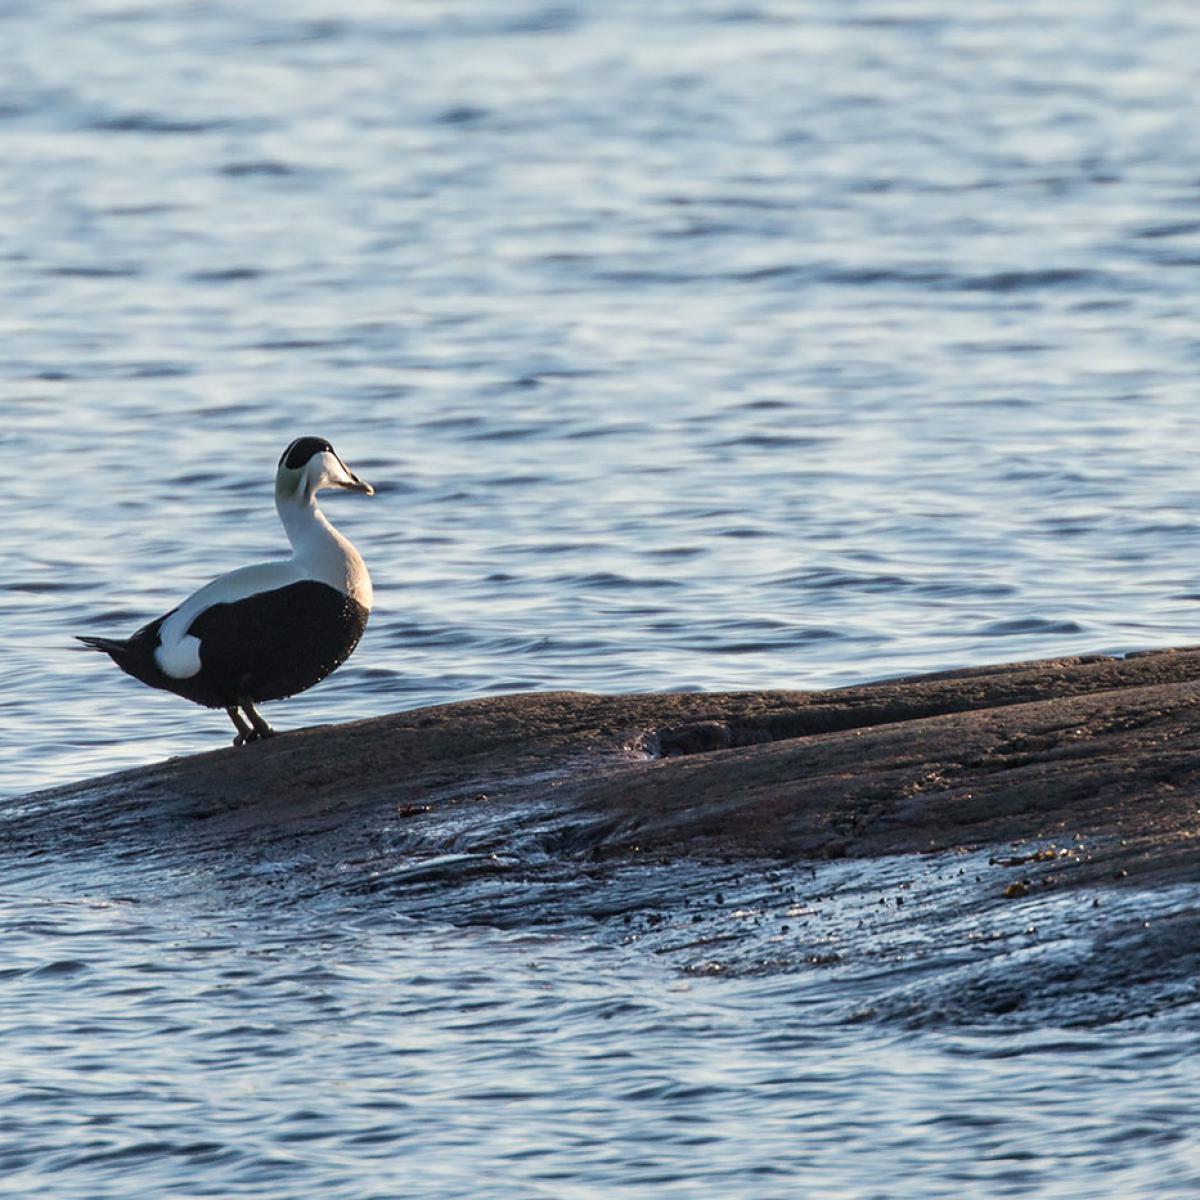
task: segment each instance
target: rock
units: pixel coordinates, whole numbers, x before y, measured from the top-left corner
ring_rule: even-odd
[[[0,847],[7,884],[68,898],[127,896],[128,902],[260,915],[278,908],[357,914],[355,920],[549,930],[640,951],[688,976],[836,972],[816,991],[827,1017],[913,1025],[1002,1021],[1016,1028],[1097,1024],[1156,1016],[1194,1026],[1200,961],[1195,881],[1200,779],[1200,653],[1188,649],[1121,660],[1092,656],[951,672],[831,691],[609,696],[557,693],[498,697],[284,734],[268,741],[167,762],[9,801],[0,807]]]
[[[1189,649],[1118,658],[1086,656],[947,672],[830,691],[600,696],[576,693],[525,694],[469,701],[348,724],[298,730],[263,743],[178,759],[26,797],[10,806],[0,830],[10,850],[36,853],[52,837],[57,853],[82,855],[117,838],[160,849],[176,843],[230,845],[251,834],[276,839],[298,836],[336,856],[381,843],[403,852],[550,853],[613,859],[630,856],[803,859],[870,856],[1014,841],[1096,840],[1095,869],[1137,877],[1192,878],[1200,785],[1200,651]],[[1092,865],[1077,855],[1074,879],[1092,878]]]

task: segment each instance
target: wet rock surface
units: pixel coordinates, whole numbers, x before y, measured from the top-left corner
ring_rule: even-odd
[[[425,849],[436,839],[476,851],[538,846],[564,853],[803,859],[913,852],[1026,838],[1090,836],[1125,840],[1111,855],[1127,870],[1169,876],[1184,870],[1195,835],[1200,776],[1200,650],[1160,652],[1126,659],[1069,658],[891,681],[836,691],[601,696],[573,693],[512,695],[288,733],[263,744],[189,756],[12,801],[3,830],[10,847],[36,846],[51,829],[61,850],[70,852],[119,837],[158,839],[188,829],[189,841],[216,842],[253,830],[277,836],[326,837],[341,845],[393,828],[399,844]]]
[[[265,743],[174,760],[11,801],[0,820],[0,848],[11,863],[54,857],[75,870],[99,854],[127,858],[139,874],[193,880],[198,871],[248,904],[330,889],[455,923],[586,928],[592,936],[639,945],[693,974],[868,970],[910,956],[916,974],[894,976],[872,1003],[841,1015],[971,1021],[1006,1014],[1093,1024],[1196,1003],[1198,951],[1196,838],[1200,823],[1200,651],[1179,650],[1128,658],[1069,658],[890,681],[837,691],[602,696],[574,693],[505,696],[285,734]]]

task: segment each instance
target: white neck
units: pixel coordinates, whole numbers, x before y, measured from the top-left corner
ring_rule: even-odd
[[[332,526],[317,505],[315,493],[303,487],[293,493],[286,493],[277,487],[275,500],[278,514],[293,549],[293,561],[303,572],[306,577],[318,580],[338,589],[368,609],[372,607],[373,593],[370,578],[362,558],[352,543]]]

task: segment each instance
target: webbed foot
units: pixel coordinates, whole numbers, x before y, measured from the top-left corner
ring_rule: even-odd
[[[245,700],[238,706],[227,706],[225,710],[235,726],[237,733],[233,741],[235,747],[241,746],[274,736],[276,732],[256,710],[251,701]]]
[[[225,711],[235,726],[237,733],[233,741],[233,746],[237,747],[243,745],[252,738],[254,732],[252,728],[244,719],[236,706],[226,706]]]
[[[251,701],[245,699],[240,706],[249,719],[253,727],[252,733],[248,736],[247,740],[257,740],[264,739],[274,736],[275,732],[265,719],[257,712]]]

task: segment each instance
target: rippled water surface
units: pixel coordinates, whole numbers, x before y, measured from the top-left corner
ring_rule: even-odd
[[[0,790],[12,794],[226,742],[225,722],[70,648],[73,633],[126,633],[220,571],[283,550],[270,492],[278,452],[298,433],[325,434],[379,495],[332,497],[325,509],[366,555],[378,606],[356,657],[326,684],[267,713],[284,728],[517,689],[622,690],[813,687],[970,663],[1197,642],[1197,344],[1200,9],[1181,3],[697,0],[465,0],[313,3],[0,3],[5,65],[0,84],[0,437],[7,467],[0,493]],[[822,975],[712,979],[574,927],[534,934],[364,911],[339,893],[251,911],[201,883],[152,904],[158,882],[118,852],[86,879],[65,879],[44,860],[0,898],[5,1090],[1,1192],[89,1197],[137,1194],[337,1196],[1195,1195],[1195,1074],[1157,1020],[1070,1036],[989,1027],[952,1036],[844,1021]],[[873,985],[858,979],[840,1003],[861,1007]]]
[[[638,872],[608,880],[601,903],[640,887],[642,911],[614,924],[560,914],[540,891],[532,912],[500,904],[478,880],[439,920],[439,888],[453,882],[452,866],[378,879],[368,892],[344,878],[307,893],[292,884],[302,863],[258,860],[232,881],[194,874],[142,877],[126,862],[100,872],[59,870],[53,891],[36,871],[0,896],[7,960],[0,974],[6,1054],[0,1159],[11,1194],[93,1198],[139,1194],[308,1197],[745,1196],[750,1197],[1193,1196],[1198,1185],[1194,1112],[1200,1099],[1193,985],[1188,1007],[1146,1012],[1134,985],[1103,1015],[1078,986],[1079,952],[997,916],[910,924],[889,901],[912,861],[805,870],[800,888],[774,872],[678,868],[655,898]],[[1060,1028],[999,998],[981,1023],[980,992],[1039,991],[1039,979],[1057,977],[1075,1027]],[[963,874],[958,859],[922,876],[907,896],[917,906]],[[722,969],[738,926],[754,925],[757,947],[727,979]],[[807,939],[822,950],[797,972],[771,970],[772,957]],[[1159,918],[1155,905],[1133,896],[1109,916]],[[685,894],[694,910],[664,919],[653,907]],[[1080,906],[1069,896],[1032,907],[1025,918],[1048,922],[1050,905]],[[852,931],[874,921],[880,936],[866,954]],[[1091,936],[1081,921],[1070,943]]]

